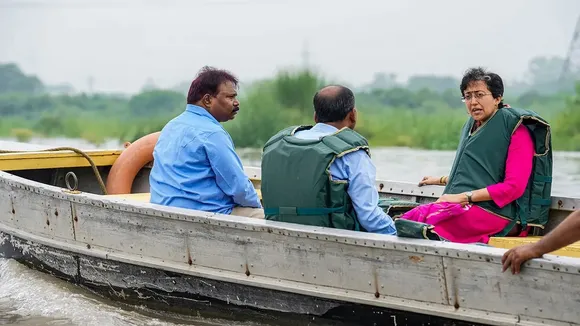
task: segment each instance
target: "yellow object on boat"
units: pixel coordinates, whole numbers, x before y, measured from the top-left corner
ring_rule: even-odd
[[[0,153],[0,170],[5,171],[14,171],[44,169],[62,168],[85,167],[89,167],[90,165],[86,158],[72,151],[48,152],[39,151],[31,153]],[[96,166],[111,166],[122,152],[115,150],[100,150],[98,151],[87,151]]]
[[[539,236],[529,236],[527,237],[491,237],[488,244],[493,247],[508,249],[521,245],[525,244],[534,243],[538,241],[543,237]],[[570,245],[550,253],[550,254],[555,255],[580,258],[580,242],[577,242]]]

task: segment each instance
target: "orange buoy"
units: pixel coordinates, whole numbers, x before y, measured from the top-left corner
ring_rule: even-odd
[[[106,188],[108,194],[127,194],[131,193],[133,182],[138,172],[147,164],[153,160],[153,151],[161,132],[155,132],[142,137],[132,143],[128,142],[124,144],[125,149],[115,161],[107,177]]]

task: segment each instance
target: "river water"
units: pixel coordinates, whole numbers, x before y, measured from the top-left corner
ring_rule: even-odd
[[[77,325],[81,326],[126,325],[194,325],[198,326],[221,325],[238,325],[257,326],[264,325],[258,321],[236,321],[211,318],[178,316],[150,311],[142,307],[121,307],[116,303],[96,297],[88,292],[44,274],[29,269],[11,260],[0,259],[0,325]],[[371,152],[373,161],[377,168],[377,178],[400,181],[417,182],[425,175],[441,176],[447,174],[454,157],[454,151],[431,151],[401,148],[374,148]],[[553,195],[558,196],[580,197],[580,153],[576,152],[554,152]],[[30,142],[47,146],[70,146],[86,149],[97,147],[81,141],[64,139],[34,139]],[[260,150],[240,149],[239,153],[245,165],[259,166]],[[121,144],[113,141],[99,147],[113,149],[122,148]]]

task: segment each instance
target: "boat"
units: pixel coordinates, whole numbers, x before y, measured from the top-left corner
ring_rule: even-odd
[[[580,207],[580,198],[553,197],[549,223],[543,231],[525,238],[493,238],[487,246],[416,239],[308,226],[161,206],[149,203],[148,177],[151,165],[145,165],[138,170],[128,193],[110,194],[105,190],[109,173],[124,150],[79,150],[67,148],[53,149],[23,146],[24,152],[6,151],[0,155],[0,256],[17,261],[33,269],[48,273],[119,303],[145,306],[153,310],[206,315],[230,313],[247,316],[278,325],[324,325],[518,325],[580,325],[580,290],[580,245],[574,244],[538,259],[529,260],[518,275],[501,271],[501,258],[506,249],[522,243],[535,241],[555,227],[572,211]],[[379,179],[376,184],[381,198],[393,198],[421,203],[435,201],[443,189],[437,186],[418,187],[414,184]],[[260,190],[260,168],[244,167],[256,189]]]

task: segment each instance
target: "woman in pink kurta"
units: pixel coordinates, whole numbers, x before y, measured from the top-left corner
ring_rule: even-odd
[[[444,194],[436,202],[419,206],[402,215],[400,218],[429,224],[434,226],[433,231],[443,238],[452,242],[465,243],[488,243],[490,237],[502,231],[509,225],[511,221],[469,203],[469,198],[464,194]],[[516,200],[524,194],[532,169],[534,153],[534,145],[530,134],[527,128],[522,124],[517,127],[510,140],[507,156],[504,181],[490,185],[484,188],[473,191],[472,202],[491,200],[501,208]],[[475,121],[473,132],[482,125],[500,109],[504,106],[500,99],[492,95],[488,86],[489,80],[484,80],[469,81],[464,90],[464,99],[468,112]],[[447,177],[425,177],[419,185],[445,185]],[[528,228],[522,230],[512,229],[521,236],[526,236]],[[491,75],[483,73],[485,77]]]
[[[434,231],[440,236],[452,242],[465,243],[488,243],[490,236],[500,232],[509,224],[510,220],[502,218],[475,205],[463,205],[459,203],[448,203],[440,199],[436,202],[419,206],[401,216],[400,218],[434,225]],[[525,126],[520,125],[512,136],[507,156],[505,177],[504,181],[487,187],[490,197],[499,207],[503,207],[509,203],[517,199],[524,193],[531,172],[534,152],[532,139]],[[521,236],[527,235],[526,230],[522,230]]]

